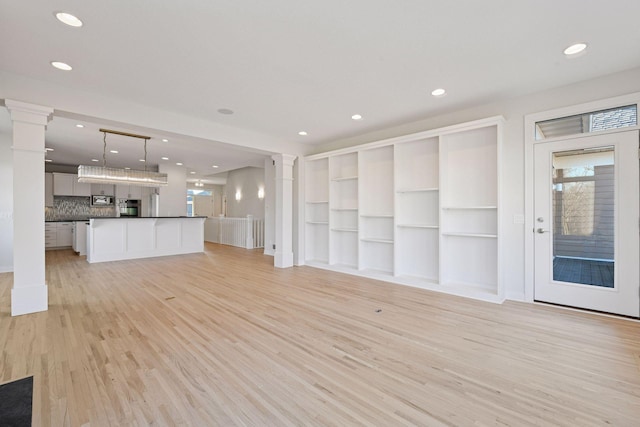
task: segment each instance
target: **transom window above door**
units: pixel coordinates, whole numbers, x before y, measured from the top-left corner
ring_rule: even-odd
[[[596,132],[633,126],[638,125],[637,108],[637,104],[607,109],[569,116],[536,122],[535,127],[535,140],[541,140],[565,136]]]

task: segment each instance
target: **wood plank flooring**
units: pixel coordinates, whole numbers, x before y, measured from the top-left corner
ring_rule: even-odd
[[[70,251],[47,251],[48,312],[10,318],[11,274],[0,274],[0,383],[34,374],[34,426],[184,425],[201,426],[340,426],[363,425],[388,426],[418,425],[423,426],[636,426],[640,417],[640,323],[540,305],[509,302],[497,305],[306,267],[275,269],[270,258],[258,252],[207,243],[206,253],[153,259],[90,264]]]

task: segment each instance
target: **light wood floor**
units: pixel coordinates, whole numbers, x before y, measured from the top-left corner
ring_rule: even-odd
[[[212,426],[330,425],[513,426],[544,425],[585,426],[600,425],[637,426],[640,421],[640,323],[539,305],[509,302],[496,305],[305,267],[277,270],[271,264],[273,259],[258,252],[210,244],[202,254],[90,265],[70,251],[47,251],[47,272],[50,306],[47,312],[10,318],[11,274],[0,274],[0,383],[34,374],[34,426],[179,425]]]

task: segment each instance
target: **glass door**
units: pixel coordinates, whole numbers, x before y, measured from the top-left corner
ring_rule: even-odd
[[[536,144],[534,149],[535,159],[535,230],[535,285],[534,296],[536,300],[636,317],[640,315],[639,257],[639,188],[638,131],[634,131]]]

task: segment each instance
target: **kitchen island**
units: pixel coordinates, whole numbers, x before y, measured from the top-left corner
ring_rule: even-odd
[[[92,263],[152,257],[204,252],[204,223],[205,217],[189,217],[105,218],[90,218],[87,234],[87,262]]]

